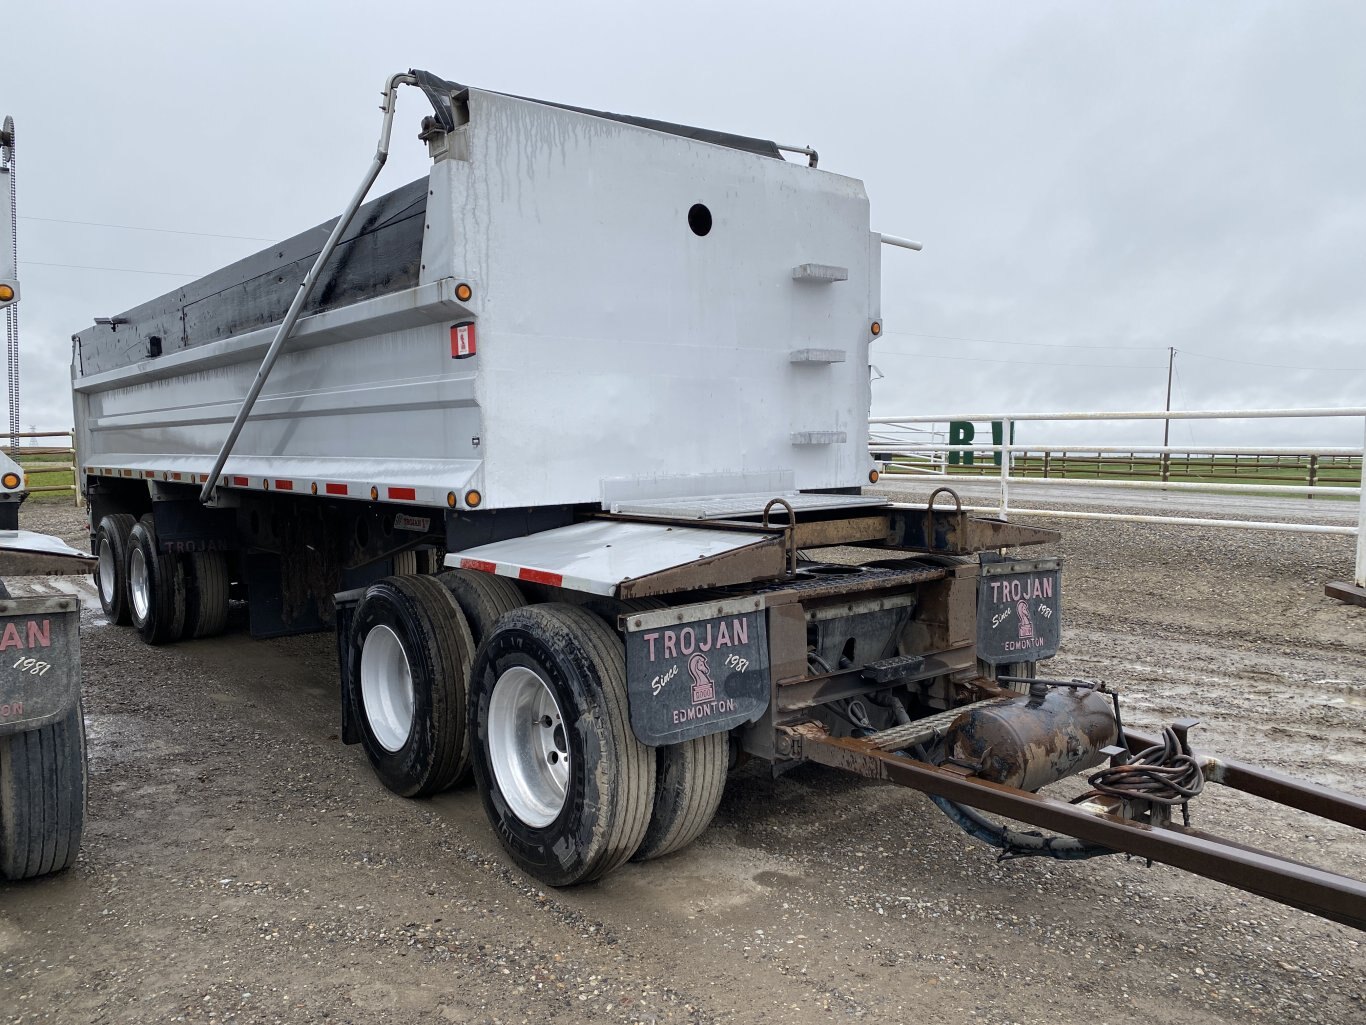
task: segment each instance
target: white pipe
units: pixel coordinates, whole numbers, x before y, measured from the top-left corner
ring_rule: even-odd
[[[1011,480],[1012,432],[1012,420],[1005,417],[1002,421],[1002,444],[1001,465],[999,470],[1000,484],[1000,517],[1003,521],[1008,519],[1009,503],[1009,489]]]
[[[1037,477],[1010,475],[1009,480],[1012,484],[1128,489],[1211,491],[1224,491],[1238,493],[1252,493],[1271,492],[1301,495],[1320,494],[1343,497],[1357,497],[1363,493],[1360,487],[1314,485],[1238,484],[1163,481],[1157,480],[1120,480],[1087,478]],[[999,478],[997,474],[933,473],[909,467],[907,472],[900,474],[892,470],[884,471],[880,483],[886,485],[900,476],[913,476],[976,483],[996,482]]]
[[[1019,517],[1046,517],[1068,519],[1089,519],[1128,522],[1237,528],[1280,532],[1358,536],[1358,527],[1267,522],[1126,514],[1060,511],[1015,507],[1014,512]],[[964,512],[995,512],[994,507],[977,507],[963,506]],[[923,509],[925,507],[908,504],[893,504],[893,508]]]
[[[870,424],[890,425],[920,423],[940,423],[948,421],[967,421],[984,422],[1003,419],[1006,415],[1017,421],[1053,421],[1200,419],[1232,419],[1342,417],[1366,416],[1366,407],[1338,407],[1328,408],[1237,410],[1083,412],[1061,413],[979,413],[898,417],[874,417],[869,419]]]
[[[1366,588],[1366,500],[1360,501],[1354,579],[1356,587]],[[1364,439],[1364,447],[1366,447],[1366,439]]]
[[[1167,454],[1236,455],[1315,455],[1358,456],[1364,454],[1361,447],[1324,447],[1313,449],[1289,446],[1241,446],[1195,447],[1157,446],[1143,447],[1115,445],[1045,445],[1031,444],[999,445],[984,443],[945,444],[932,442],[907,442],[893,445],[870,442],[870,450],[905,454],[944,451],[999,452],[1008,449],[1013,452],[1062,452],[1080,455],[1094,453],[1119,453],[1140,456]]]
[[[1305,485],[1301,486],[1276,484],[1182,482],[1154,480],[1123,480],[1051,477],[1045,478],[1013,475],[1008,478],[1011,483],[1033,485],[1095,487],[1099,488],[1210,491],[1214,490],[1237,493],[1255,493],[1266,492],[1307,495],[1318,494],[1346,497],[1361,496],[1361,487],[1339,487],[1320,485]],[[983,479],[992,480],[996,475],[983,475]],[[953,476],[962,477],[967,475],[958,474]]]
[[[881,234],[880,239],[883,244],[895,246],[915,251],[922,251],[923,245],[921,242],[885,234]]]

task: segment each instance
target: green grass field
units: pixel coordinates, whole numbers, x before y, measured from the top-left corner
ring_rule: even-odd
[[[74,473],[72,469],[29,469],[35,466],[50,466],[57,463],[62,463],[72,459],[69,454],[30,453],[21,449],[17,460],[24,469],[27,485],[30,489],[29,502],[59,502],[74,503],[74,493],[69,489],[74,481]],[[32,489],[46,486],[64,486],[69,490],[57,491],[36,491]]]
[[[1355,456],[1324,456],[1312,461],[1306,456],[1208,457],[1172,455],[1167,480],[1182,483],[1295,485],[1312,483],[1326,487],[1360,487],[1362,478],[1362,460]],[[1060,478],[1082,482],[1089,479],[1125,479],[1159,481],[1163,478],[1161,458],[1149,456],[1119,456],[1051,455],[1046,464],[1042,456],[1017,455],[1012,462],[1012,476]],[[995,476],[999,472],[989,453],[984,453],[971,465],[948,466],[948,473],[968,476]],[[890,473],[903,472],[893,463],[887,467]]]

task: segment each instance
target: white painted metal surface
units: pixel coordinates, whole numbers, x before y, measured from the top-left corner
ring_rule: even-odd
[[[345,479],[349,498],[369,499],[369,488],[424,489],[444,507],[447,492],[480,491],[482,510],[598,502],[607,483],[619,499],[760,491],[777,474],[799,491],[865,484],[870,464],[863,437],[869,402],[868,346],[880,311],[880,247],[861,182],[825,171],[498,94],[469,90],[468,122],[451,133],[432,164],[419,288],[302,319],[272,371],[217,483],[257,489],[276,479],[289,479],[295,489]],[[265,328],[95,375],[72,367],[81,466],[126,475],[207,475],[275,332]],[[477,323],[477,354],[453,359],[449,331],[462,320]],[[795,280],[793,267],[839,268],[846,280]],[[793,363],[793,350],[841,351],[845,360]],[[689,210],[700,203],[710,211],[710,230],[700,236],[690,227]],[[473,289],[467,303],[453,299],[457,282]]]
[[[7,550],[39,554],[88,559],[90,554],[72,547],[58,537],[21,529],[13,531],[0,531],[0,547]]]
[[[660,499],[613,503],[610,512],[634,515],[659,516],[687,519],[710,520],[758,516],[779,497],[795,511],[814,511],[864,508],[885,505],[887,500],[877,496],[853,495],[805,494],[794,492],[780,492],[775,494],[728,495],[712,496],[692,500],[676,499]],[[774,506],[771,512],[771,522],[781,524],[786,522],[786,511],[780,506]]]
[[[769,539],[774,535],[623,521],[596,520],[578,523],[521,538],[507,540],[448,554],[444,564],[451,568],[467,568],[604,595],[613,595],[620,583],[702,559],[731,552]]]

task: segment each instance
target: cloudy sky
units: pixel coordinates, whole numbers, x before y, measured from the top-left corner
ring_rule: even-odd
[[[75,331],[338,213],[374,151],[377,91],[388,73],[416,66],[487,88],[816,146],[822,166],[866,181],[876,230],[924,240],[922,254],[884,248],[883,311],[888,330],[873,359],[887,376],[874,387],[877,414],[1162,408],[1168,347],[1176,347],[1175,408],[1366,406],[1366,3],[1304,1],[1274,3],[915,2],[465,3],[73,2],[14,3],[0,36],[0,110],[18,121],[24,425],[68,427],[69,336]],[[1360,443],[1361,420],[1334,426],[1174,424],[1173,442]],[[383,191],[426,173],[424,152],[413,136],[426,103],[405,93]],[[1124,441],[1159,440],[1160,424],[1123,430]]]

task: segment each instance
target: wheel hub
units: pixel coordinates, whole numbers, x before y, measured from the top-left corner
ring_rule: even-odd
[[[140,623],[145,622],[147,618],[150,604],[149,574],[145,555],[141,547],[136,547],[130,552],[128,579],[129,591],[135,616]],[[101,563],[101,579],[103,588],[104,569]]]
[[[414,695],[411,669],[405,649],[397,634],[389,626],[377,625],[366,635],[361,652],[360,673],[363,707],[372,735],[386,751],[395,752],[405,746],[412,729]]]
[[[490,764],[498,787],[514,814],[528,825],[538,828],[546,827],[556,819],[564,807],[569,779],[570,755],[565,724],[559,705],[545,681],[534,670],[519,666],[507,669],[496,682],[489,701],[487,734]]]
[[[117,581],[115,560],[112,548],[107,537],[101,537],[98,551],[98,579],[101,596],[106,606],[112,604],[115,599]]]

